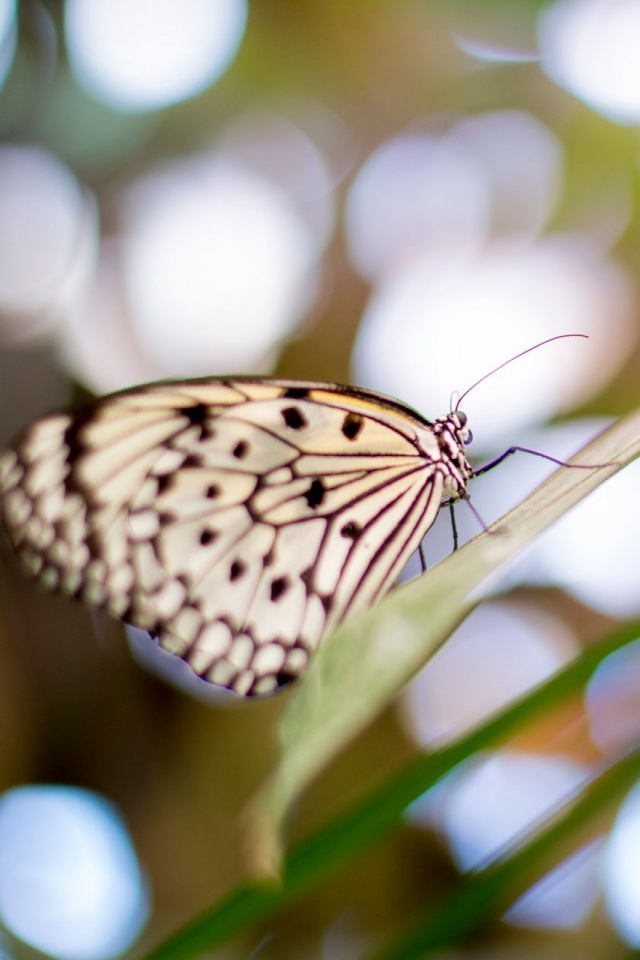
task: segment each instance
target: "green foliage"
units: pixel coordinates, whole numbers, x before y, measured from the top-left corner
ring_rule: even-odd
[[[595,470],[560,469],[512,512],[426,575],[393,593],[383,604],[340,629],[323,648],[288,703],[281,720],[282,753],[277,767],[243,819],[250,879],[152,953],[146,960],[184,960],[197,956],[278,911],[387,835],[398,823],[406,807],[465,760],[506,740],[526,723],[577,696],[597,665],[611,652],[640,637],[640,623],[629,624],[589,648],[560,673],[469,734],[433,754],[418,757],[350,809],[293,847],[280,865],[280,835],[285,817],[308,784],[381,710],[478,602],[478,588],[505,562],[608,477],[640,454],[640,412],[621,420],[576,455],[573,462],[611,464]],[[428,907],[423,917],[380,952],[371,955],[371,960],[408,960],[464,937],[511,904],[532,883],[601,828],[603,815],[640,774],[640,753],[638,749],[601,772],[586,786],[580,797],[565,806],[545,825],[472,878],[463,880],[445,901]]]

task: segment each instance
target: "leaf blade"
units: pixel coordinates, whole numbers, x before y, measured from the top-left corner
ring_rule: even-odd
[[[278,766],[253,803],[249,815],[248,868],[259,875],[277,873],[280,857],[279,833],[288,810],[313,777],[385,707],[408,680],[416,673],[478,602],[477,590],[488,577],[599,485],[640,454],[640,410],[613,425],[588,444],[570,462],[577,464],[608,464],[595,470],[558,469],[525,500],[491,527],[491,535],[480,534],[424,576],[397,589],[376,608],[342,625],[318,652],[307,673],[294,690],[281,719],[282,755]]]

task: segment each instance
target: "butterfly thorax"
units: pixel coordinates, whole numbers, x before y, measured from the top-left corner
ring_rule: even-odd
[[[465,447],[472,441],[472,435],[467,426],[467,416],[461,411],[454,411],[446,416],[435,420],[432,426],[433,434],[438,444],[439,462],[443,476],[443,487],[442,500],[446,500],[463,498],[466,493],[467,481],[473,477],[473,469],[466,458]]]

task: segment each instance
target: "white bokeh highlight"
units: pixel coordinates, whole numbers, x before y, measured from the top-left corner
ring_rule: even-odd
[[[358,173],[348,194],[345,211],[347,237],[351,259],[362,274],[371,280],[390,274],[420,256],[441,250],[470,251],[477,249],[487,236],[490,219],[490,200],[486,174],[476,156],[453,139],[424,133],[402,135],[380,146],[368,159]]]
[[[476,60],[491,64],[502,64],[511,63],[516,64],[533,62],[539,59],[537,51],[521,46],[512,45],[507,43],[501,43],[497,40],[490,40],[460,33],[456,33],[452,37],[455,46],[464,53]]]
[[[555,209],[562,181],[563,151],[554,133],[525,111],[507,110],[482,114],[462,120],[444,134],[416,131],[405,132],[380,145],[366,160],[354,180],[346,201],[346,226],[349,254],[355,266],[367,279],[378,283],[413,263],[433,255],[451,254],[465,257],[479,250],[492,236],[530,238],[536,236]]]
[[[203,158],[146,177],[130,187],[123,200],[124,233],[122,266],[133,326],[145,350],[172,376],[242,371],[269,364],[272,348],[290,332],[308,305],[315,289],[314,270],[319,250],[314,235],[292,209],[281,190],[265,178],[228,160]]]
[[[564,930],[576,929],[586,921],[595,905],[599,894],[601,861],[601,842],[597,840],[579,849],[538,881],[504,914],[504,920],[512,925],[530,928]]]
[[[640,567],[640,511],[637,504],[637,492],[640,481],[640,462],[634,461],[600,487],[542,536],[535,546],[540,570],[538,581],[557,584],[573,594],[585,604],[612,616],[625,617],[640,614],[640,594],[638,588],[638,571]]]
[[[71,376],[98,395],[107,394],[132,385],[159,379],[167,371],[152,362],[135,336],[123,284],[121,251],[118,239],[104,238],[101,243],[97,263],[87,295],[67,312],[64,323],[56,330],[56,345],[60,362]]]
[[[622,124],[636,124],[640,119],[640,58],[638,54],[640,43],[640,6],[636,0],[560,0],[541,9],[539,22],[539,40],[543,67],[551,79],[607,118]]]
[[[640,948],[640,784],[636,784],[621,806],[605,846],[602,879],[605,904],[612,924],[621,937],[634,948]]]
[[[605,482],[544,533],[498,576],[500,588],[519,583],[540,586],[558,585],[586,605],[615,617],[626,617],[640,614],[640,601],[637,572],[640,567],[640,514],[636,494],[640,473],[640,462],[634,461]],[[473,501],[480,513],[489,522],[504,513],[531,492],[556,467],[542,459],[524,454],[516,454],[470,487]],[[567,460],[585,443],[599,434],[606,426],[606,421],[588,418],[569,422],[519,437],[524,446]],[[462,512],[461,521],[467,533],[474,528]]]
[[[505,853],[509,846],[518,842],[558,806],[570,800],[588,779],[588,768],[565,756],[540,756],[512,751],[503,751],[465,766],[411,807],[408,816],[412,823],[436,827],[445,837],[455,863],[464,872],[480,869]],[[592,909],[598,893],[597,874],[593,860],[596,851],[593,847],[565,861],[534,886],[510,908],[505,917],[511,923],[526,926],[567,929],[579,925]]]
[[[431,254],[409,265],[376,288],[365,311],[354,349],[353,364],[355,381],[400,398],[431,418],[448,412],[451,392],[464,390],[505,360],[549,337],[572,332],[589,335],[590,341],[563,340],[517,360],[472,392],[462,405],[472,424],[475,452],[508,441],[517,443],[519,430],[579,404],[607,382],[626,358],[636,335],[633,293],[627,274],[595,245],[578,236],[553,236],[525,246],[515,242],[494,242],[477,255]]]
[[[515,607],[498,603],[487,603],[475,609],[409,685],[402,702],[402,715],[407,730],[421,746],[434,747],[459,736],[476,726],[536,685],[553,675],[578,652],[577,641],[565,626],[550,614],[526,605]]]
[[[221,135],[217,148],[227,161],[249,170],[265,179],[281,192],[287,203],[309,230],[318,249],[323,249],[333,231],[336,216],[334,191],[344,173],[342,167],[350,161],[350,146],[347,133],[334,115],[314,102],[305,102],[300,106],[301,122],[306,122],[318,135],[317,141],[300,125],[285,116],[269,111],[251,111],[237,118]]]
[[[0,916],[4,925],[15,935],[37,949],[61,960],[107,960],[124,952],[139,935],[149,912],[148,896],[135,853],[125,827],[113,806],[89,791],[62,786],[31,786],[10,790],[0,797]]]
[[[469,117],[457,123],[450,133],[451,140],[480,163],[489,186],[491,202],[491,228],[493,235],[519,237],[523,240],[537,235],[554,212],[560,195],[563,178],[563,153],[561,144],[551,130],[530,114],[516,110],[504,110]]]
[[[74,300],[80,296],[92,273],[97,247],[97,216],[94,202],[68,169],[49,152],[41,148],[26,145],[6,144],[0,148],[0,338],[6,340],[26,340],[41,335],[57,323]]]
[[[79,81],[92,96],[115,109],[122,111],[141,111],[157,109],[193,96],[214,82],[229,66],[235,57],[244,33],[247,16],[247,0],[67,0],[65,7],[65,34],[70,64]]]
[[[101,395],[135,384],[168,378],[236,373],[270,373],[280,348],[312,310],[320,289],[320,260],[332,232],[335,214],[334,171],[317,144],[296,124],[270,112],[248,113],[222,132],[217,149],[161,165],[131,182],[119,195],[117,231],[103,238],[91,283],[83,300],[68,310],[57,338],[61,360],[73,376]]]
[[[594,672],[585,690],[585,703],[591,739],[605,755],[618,755],[635,747],[640,739],[640,640],[635,640],[605,658]]]

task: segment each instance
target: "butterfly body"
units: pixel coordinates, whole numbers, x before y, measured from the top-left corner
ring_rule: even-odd
[[[325,383],[237,377],[151,384],[102,398],[83,413],[47,417],[33,424],[0,460],[0,492],[4,522],[9,539],[28,572],[49,587],[98,606],[156,636],[162,646],[185,659],[199,676],[241,694],[269,693],[302,672],[322,637],[348,616],[368,607],[389,589],[435,519],[442,502],[462,498],[473,472],[463,452],[470,437],[460,410],[431,423],[404,405],[371,391]]]

